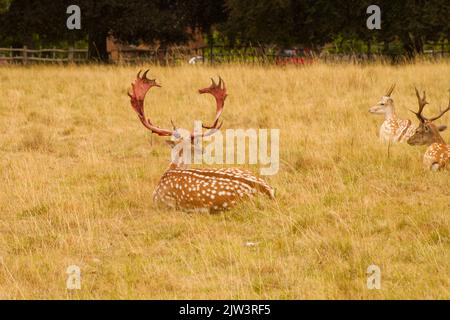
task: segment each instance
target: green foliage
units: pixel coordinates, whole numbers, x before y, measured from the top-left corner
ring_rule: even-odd
[[[277,1],[265,0],[260,1],[254,0],[249,1],[227,0],[227,9],[229,13],[229,17],[223,27],[224,33],[231,39],[239,39],[245,43],[251,43],[289,45],[303,43],[301,44],[319,45],[325,43],[331,39],[333,25],[329,23],[328,19],[333,19],[335,12],[333,9],[335,5],[327,1],[308,1],[310,0],[300,1],[281,0]]]
[[[2,13],[8,10],[11,2],[13,1],[11,0],[0,0],[0,13]]]
[[[291,45],[300,44],[315,46],[319,46],[334,40],[342,46],[351,42],[350,47],[357,52],[365,46],[358,42],[360,39],[363,43],[372,42],[384,42],[388,43],[396,40],[400,41],[405,52],[411,56],[418,52],[423,52],[424,43],[428,41],[441,41],[449,37],[450,25],[448,18],[450,14],[450,4],[447,0],[417,1],[392,1],[384,0],[377,2],[381,9],[382,25],[382,30],[369,30],[366,26],[367,14],[366,9],[373,2],[364,0],[353,0],[342,2],[298,0],[280,0],[276,1],[266,0],[259,1],[253,0],[248,1],[228,0],[227,5],[229,17],[223,28],[224,33],[232,39],[238,39],[242,41],[263,44]]]
[[[78,0],[77,4],[81,10],[81,30],[67,30],[66,25],[67,14],[65,9],[73,3],[67,0],[58,1],[46,0],[13,0],[8,11],[0,16],[2,23],[5,27],[0,30],[3,41],[8,38],[12,38],[17,46],[25,45],[36,46],[35,35],[39,35],[38,39],[39,45],[51,42],[88,40],[90,57],[104,61],[108,59],[106,50],[106,38],[110,35],[123,42],[137,44],[141,42],[151,43],[158,41],[163,45],[185,42],[190,38],[189,27],[198,28],[209,28],[214,21],[220,21],[220,16],[222,3],[210,4],[206,1],[158,0],[154,1],[136,0],[125,1],[113,0]],[[204,4],[208,10],[202,12]]]
[[[157,42],[163,46],[178,43],[184,43],[198,31],[205,33],[208,44],[216,44],[254,46],[265,45],[286,47],[299,45],[314,48],[322,48],[325,44],[333,43],[336,52],[353,52],[382,51],[386,53],[397,51],[411,57],[422,52],[427,43],[448,41],[450,33],[450,2],[446,0],[418,0],[414,1],[380,0],[376,3],[381,7],[382,30],[369,30],[366,26],[367,15],[366,8],[373,3],[368,0],[331,1],[325,0],[219,0],[215,1],[199,0],[155,0],[151,1],[139,0],[122,1],[116,0],[77,0],[82,12],[82,30],[69,30],[65,27],[67,16],[66,9],[73,1],[31,0],[0,0],[0,41],[4,44],[18,46],[26,45],[30,46],[43,45],[65,42],[87,41],[91,58],[107,61],[106,38],[110,35],[123,42],[132,44]]]

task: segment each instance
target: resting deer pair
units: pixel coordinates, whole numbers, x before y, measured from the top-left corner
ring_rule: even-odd
[[[395,113],[394,102],[391,95],[396,85],[392,85],[387,92],[376,105],[370,108],[369,112],[376,114],[385,114],[385,120],[380,128],[379,136],[382,141],[396,143],[406,142],[411,145],[429,145],[423,159],[424,165],[428,168],[434,170],[439,170],[449,165],[450,161],[450,146],[444,141],[439,132],[446,129],[446,125],[436,126],[433,122],[443,116],[446,112],[450,110],[450,101],[448,107],[437,116],[429,119],[425,118],[422,114],[425,105],[427,104],[425,91],[422,98],[416,88],[415,90],[419,105],[419,111],[415,113],[420,122],[418,127],[413,125],[410,119],[399,119]]]
[[[153,194],[153,200],[158,204],[162,204],[177,209],[207,211],[211,212],[225,210],[232,207],[242,200],[258,193],[263,193],[274,199],[274,189],[263,180],[253,175],[249,172],[238,168],[202,169],[187,168],[183,161],[182,148],[181,151],[173,157],[169,166],[162,176]],[[142,124],[153,133],[160,136],[171,137],[170,144],[174,146],[186,139],[190,140],[192,145],[197,138],[211,135],[221,128],[222,124],[219,120],[224,108],[224,103],[227,95],[224,81],[219,77],[218,84],[211,78],[212,84],[208,87],[199,90],[200,95],[207,93],[213,95],[216,101],[216,115],[211,126],[202,125],[203,129],[208,129],[200,134],[193,131],[185,138],[173,125],[173,129],[164,129],[155,125],[144,113],[144,98],[151,87],[161,87],[155,80],[147,78],[148,69],[141,77],[139,72],[132,86],[132,90],[128,94],[131,99],[131,106],[136,112]]]

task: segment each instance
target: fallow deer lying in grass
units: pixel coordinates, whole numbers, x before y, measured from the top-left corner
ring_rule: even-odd
[[[420,123],[413,136],[410,137],[407,142],[411,145],[427,145],[429,146],[426,151],[423,158],[423,162],[426,167],[434,171],[444,168],[450,164],[450,145],[445,143],[444,139],[440,135],[439,131],[445,131],[446,125],[436,126],[433,122],[441,117],[450,110],[450,100],[447,108],[441,112],[438,116],[430,118],[425,118],[422,114],[425,105],[427,104],[425,90],[422,98],[420,95],[416,87],[416,95],[418,99],[419,108],[418,112],[414,112],[419,120]]]
[[[395,112],[394,102],[391,95],[395,87],[395,84],[393,84],[386,93],[377,104],[369,109],[369,112],[376,114],[385,114],[385,120],[381,126],[379,132],[379,138],[384,142],[390,142],[394,143],[403,142],[407,141],[409,137],[413,135],[415,128],[409,119],[399,119]]]
[[[225,210],[233,206],[240,200],[258,193],[263,193],[274,199],[274,189],[263,180],[253,175],[249,172],[238,168],[202,169],[186,168],[182,162],[182,154],[178,154],[172,161],[162,176],[153,194],[153,201],[174,208],[188,210],[213,211]],[[161,87],[156,81],[146,77],[148,70],[142,76],[138,73],[136,80],[132,84],[132,91],[128,93],[131,99],[131,106],[136,112],[143,125],[153,133],[172,138],[171,142],[177,144],[182,142],[183,138],[176,128],[170,129],[164,129],[157,126],[144,115],[144,98],[151,87]],[[214,95],[216,102],[216,115],[212,125],[208,126],[203,125],[203,129],[209,129],[202,133],[191,132],[189,136],[185,137],[193,143],[196,137],[210,135],[219,130],[222,124],[219,120],[224,107],[224,102],[227,96],[225,84],[219,76],[218,85],[213,79],[210,87],[199,90],[200,94],[208,93]]]

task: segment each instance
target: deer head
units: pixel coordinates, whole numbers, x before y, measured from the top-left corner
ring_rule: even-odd
[[[389,117],[390,115],[391,117],[394,113],[394,103],[392,97],[391,99],[391,95],[395,87],[394,83],[388,90],[384,96],[382,96],[380,101],[369,109],[369,112],[375,114],[384,114]]]
[[[437,126],[432,122],[442,117],[446,112],[450,110],[450,100],[447,108],[441,112],[437,117],[427,118],[422,115],[423,110],[426,104],[429,104],[426,100],[426,94],[424,90],[422,98],[416,87],[415,89],[416,95],[418,100],[419,108],[417,112],[411,110],[417,117],[419,119],[420,123],[415,132],[408,140],[408,144],[413,145],[430,145],[436,142],[441,143],[445,143],[439,132],[443,131],[447,128],[445,125]]]
[[[148,79],[147,74],[149,70],[146,70],[141,77],[140,70],[136,79],[131,85],[131,92],[127,92],[130,98],[132,108],[134,109],[143,125],[153,133],[162,136],[170,137],[167,142],[170,147],[174,148],[183,141],[189,141],[193,145],[196,140],[196,138],[209,136],[213,134],[222,127],[223,122],[218,122],[223,111],[225,98],[227,97],[225,83],[219,76],[219,82],[217,83],[211,78],[212,84],[208,87],[199,90],[200,94],[208,93],[214,95],[216,102],[216,115],[213,124],[209,126],[202,124],[202,127],[209,130],[201,132],[188,131],[176,128],[175,124],[172,121],[172,129],[167,129],[161,128],[153,124],[149,117],[148,119],[144,112],[144,100],[146,95],[150,88],[155,87],[162,87],[153,79]],[[182,150],[181,148],[175,153],[175,157],[172,157],[172,164],[178,165],[182,165]]]

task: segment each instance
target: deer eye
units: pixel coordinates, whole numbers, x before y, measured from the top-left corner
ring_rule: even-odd
[[[380,103],[381,106],[384,106],[386,104],[384,103]]]
[[[429,128],[427,127],[424,128],[426,133],[427,132],[429,131]]]

